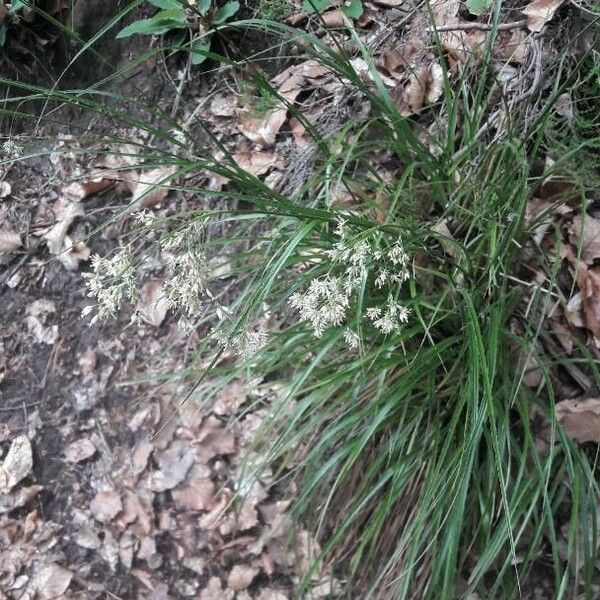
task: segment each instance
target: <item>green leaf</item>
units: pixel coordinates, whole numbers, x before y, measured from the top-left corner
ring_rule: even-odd
[[[205,38],[203,39],[197,39],[193,40],[191,47],[191,54],[192,64],[196,65],[200,64],[205,61],[207,57],[206,54],[210,49],[210,38]]]
[[[26,2],[22,0],[13,0],[11,3],[10,13],[15,13],[25,6],[26,6]]]
[[[348,17],[352,19],[358,19],[363,13],[363,6],[361,0],[350,0],[341,6],[341,11]]]
[[[186,40],[187,36],[187,32],[183,31],[181,31],[174,35],[174,36],[171,43],[172,47],[180,49],[183,45]]]
[[[330,6],[330,0],[304,0],[302,5],[302,9],[305,13],[309,14],[317,12],[322,12]]]
[[[173,29],[179,29],[186,26],[185,19],[181,20],[178,10],[165,10],[158,13],[150,19],[138,20],[121,30],[116,37],[118,39],[128,37],[135,34],[146,35],[161,35]]]
[[[177,0],[148,0],[149,3],[158,8],[166,10],[179,10],[183,12],[183,8],[182,3]]]
[[[4,24],[0,24],[0,47],[3,47],[6,41],[6,27]]]
[[[466,5],[469,11],[473,14],[478,15],[488,11],[492,4],[492,0],[466,0]]]
[[[196,10],[200,16],[204,16],[207,14],[211,7],[212,1],[210,0],[198,0],[196,7]]]
[[[222,6],[218,11],[212,20],[213,24],[218,25],[223,23],[231,17],[239,10],[240,6],[239,2],[236,0],[231,0]]]

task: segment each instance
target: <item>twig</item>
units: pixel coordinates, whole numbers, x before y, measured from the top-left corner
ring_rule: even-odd
[[[526,18],[521,20],[498,24],[497,25],[475,22],[470,22],[462,23],[440,27],[429,28],[432,33],[434,31],[439,33],[455,31],[476,30],[490,31],[494,29],[499,30],[508,30],[521,27],[527,24]]]

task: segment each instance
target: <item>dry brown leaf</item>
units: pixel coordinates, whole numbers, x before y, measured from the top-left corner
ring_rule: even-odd
[[[231,454],[235,452],[235,439],[232,432],[224,427],[219,420],[212,416],[205,419],[197,435],[197,451],[198,457],[201,463],[205,463],[217,456]]]
[[[4,460],[0,468],[0,493],[4,493],[9,491],[30,473],[33,465],[33,461],[31,445],[29,439],[24,434],[14,439]]]
[[[31,485],[33,486],[20,487],[7,494],[0,494],[0,514],[8,513],[29,503],[32,499],[36,497],[41,490],[44,489],[42,485]]]
[[[228,96],[221,94],[216,94],[212,100],[210,106],[210,111],[214,116],[223,117],[228,117],[235,116],[239,110],[238,102],[236,97],[232,95]]]
[[[63,194],[70,202],[77,202],[83,200],[89,196],[106,190],[114,184],[114,180],[100,176],[100,177],[74,182],[63,188]]]
[[[558,8],[563,4],[564,0],[533,0],[522,12],[527,18],[527,26],[531,32],[540,32],[544,27],[553,17]]]
[[[65,457],[68,462],[77,463],[86,460],[94,455],[96,451],[96,449],[92,442],[87,438],[83,438],[70,444],[64,451]]]
[[[580,443],[591,442],[595,442],[600,443],[600,399],[592,398],[587,399],[565,400],[557,403],[555,409],[556,417],[563,427],[568,436]]]
[[[15,232],[5,228],[0,228],[0,253],[10,253],[15,251],[20,248],[22,244],[20,235]]]
[[[243,565],[235,565],[228,576],[227,587],[232,590],[238,591],[243,590],[249,587],[259,571],[259,569]]]
[[[44,236],[47,242],[50,253],[57,255],[61,253],[65,248],[64,241],[68,231],[75,218],[84,214],[83,207],[78,201],[70,201],[63,198],[59,203],[58,207],[57,222]]]
[[[214,484],[210,478],[192,478],[183,487],[172,490],[172,495],[175,502],[181,507],[185,509],[194,511],[209,510],[213,508],[214,497],[216,489]]]
[[[589,264],[593,263],[594,259],[600,258],[600,220],[594,218],[590,216],[586,215],[582,217],[578,215],[573,220],[573,224],[572,235],[576,253],[581,247],[581,259]]]
[[[114,490],[104,491],[98,492],[90,504],[92,515],[96,520],[105,523],[110,521],[120,513],[123,509],[123,504],[119,493]]]
[[[281,166],[280,161],[280,157],[274,153],[259,151],[242,151],[234,154],[233,157],[238,166],[256,176],[259,176],[264,174],[272,168]]]
[[[152,503],[154,499],[154,494],[150,491],[143,488],[138,488],[135,492],[130,490],[125,490],[123,497],[123,510],[116,523],[123,527],[135,523],[135,530],[136,534],[146,536],[150,535],[153,530],[154,511],[152,507]]]
[[[438,101],[442,93],[443,89],[444,75],[443,69],[438,63],[432,63],[429,68],[427,84],[427,90],[425,100],[429,105]]]
[[[595,269],[588,269],[582,262],[578,269],[577,280],[581,295],[581,303],[585,325],[594,335],[600,339],[600,272]]]
[[[399,6],[404,3],[404,0],[372,0],[374,4],[375,4],[388,7],[395,7]]]
[[[134,475],[139,475],[145,470],[150,456],[154,448],[151,442],[147,438],[143,438],[136,443],[132,451],[131,459],[132,465],[132,471]]]
[[[577,293],[570,299],[566,307],[565,316],[568,322],[575,327],[579,328],[583,328],[585,325],[583,318],[582,307],[582,297],[581,293]]]
[[[343,12],[339,9],[332,9],[334,10],[329,10],[322,14],[322,19],[324,24],[329,27],[343,27],[345,24],[345,18]]]
[[[161,167],[144,172],[140,175],[133,193],[130,209],[132,211],[140,210],[141,208],[154,206],[160,203],[168,194],[170,182],[178,167],[173,166],[171,167]]]
[[[199,600],[234,600],[235,592],[231,590],[223,590],[219,577],[211,577],[206,588],[201,591],[199,596]]]
[[[159,454],[156,459],[160,470],[151,473],[149,481],[149,486],[152,491],[159,492],[165,491],[175,487],[184,480],[188,472],[195,461],[196,455],[194,448],[187,440],[175,440],[166,450]]]
[[[12,190],[11,184],[6,181],[0,181],[0,199],[6,198],[7,197],[11,194]]]
[[[53,563],[42,568],[35,574],[34,581],[34,585],[41,599],[48,600],[56,598],[63,598],[71,582],[73,575],[71,572],[55,563]]]
[[[150,280],[143,285],[140,296],[137,308],[139,314],[144,321],[155,327],[159,327],[165,318],[170,306],[162,285],[158,280]]]
[[[494,55],[498,58],[507,62],[516,64],[520,64],[524,63],[527,57],[527,33],[522,29],[499,32],[494,47]]]
[[[550,329],[556,338],[567,354],[571,354],[573,350],[573,335],[568,327],[562,324],[561,322],[552,320],[550,323]]]

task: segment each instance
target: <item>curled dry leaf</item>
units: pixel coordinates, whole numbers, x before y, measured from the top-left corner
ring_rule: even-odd
[[[0,514],[8,513],[29,503],[32,499],[36,497],[43,488],[41,485],[31,485],[33,486],[20,487],[7,494],[0,494]]]
[[[500,31],[494,46],[494,55],[498,58],[507,62],[516,64],[520,64],[524,63],[527,57],[527,33],[522,29],[517,29],[510,31]]]
[[[21,435],[14,439],[4,460],[0,468],[0,493],[4,493],[9,491],[30,473],[33,465],[32,451],[30,442],[26,435]]]
[[[6,198],[7,197],[11,194],[12,190],[11,186],[8,182],[4,181],[0,181],[0,199]]]
[[[553,17],[558,8],[563,4],[564,0],[533,0],[522,12],[527,18],[527,26],[530,31],[535,32],[540,32],[544,27]]]
[[[70,201],[63,198],[59,203],[58,209],[57,222],[44,236],[47,242],[48,248],[51,254],[57,255],[65,250],[65,237],[75,218],[84,214],[83,207],[79,201]]]
[[[20,248],[22,244],[20,235],[13,231],[9,230],[5,228],[0,228],[0,253],[10,253],[15,251]]]
[[[68,462],[75,463],[81,462],[95,455],[96,449],[92,442],[87,438],[83,438],[72,443],[64,450],[65,457]]]
[[[170,306],[169,302],[165,294],[162,284],[156,280],[150,280],[144,284],[142,288],[138,305],[138,312],[142,319],[154,327],[159,327],[165,318]]]
[[[130,210],[135,211],[140,210],[141,208],[154,206],[160,203],[168,194],[170,181],[178,169],[174,166],[170,167],[161,167],[141,173],[134,189]]]
[[[152,444],[147,438],[143,438],[136,443],[132,451],[131,459],[132,465],[132,471],[134,475],[139,475],[145,470],[150,456],[154,448]]]
[[[600,339],[600,271],[597,269],[588,269],[584,264],[580,264],[578,270],[577,281],[581,296],[581,307],[585,325],[596,337]]]
[[[592,442],[600,443],[600,399],[592,398],[587,399],[573,400],[564,400],[556,404],[555,411],[556,417],[563,427],[567,435],[579,443]]]
[[[243,151],[234,154],[233,157],[238,166],[256,176],[259,176],[264,174],[272,168],[282,166],[281,164],[280,158],[277,154],[273,153],[258,151]]]
[[[195,461],[195,451],[191,444],[186,440],[175,440],[165,451],[159,454],[156,458],[159,467],[158,471],[153,472],[150,476],[149,484],[152,491],[159,492],[165,491],[173,488],[183,481]]]
[[[104,523],[111,521],[118,514],[123,510],[123,504],[119,493],[114,490],[104,491],[98,492],[90,504],[90,508],[92,512],[92,516],[97,520]]]
[[[238,591],[248,588],[258,573],[259,569],[243,565],[235,565],[228,576],[227,587],[232,590]]]
[[[212,510],[216,489],[214,484],[210,478],[193,478],[188,481],[185,486],[172,491],[172,495],[175,502],[181,507],[185,509],[194,511],[207,510]]]
[[[71,572],[55,563],[42,567],[36,574],[34,580],[34,585],[41,599],[49,600],[56,598],[63,598],[71,582],[73,575]]]

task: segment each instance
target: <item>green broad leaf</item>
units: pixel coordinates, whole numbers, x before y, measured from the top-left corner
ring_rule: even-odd
[[[361,0],[350,0],[341,5],[341,11],[348,17],[352,19],[358,19],[363,13],[363,6]]]
[[[183,7],[181,2],[177,0],[147,0],[150,4],[158,8],[166,10],[178,10],[183,11]]]
[[[137,34],[142,35],[160,35],[174,29],[180,29],[186,27],[185,18],[182,21],[176,13],[179,11],[166,10],[158,13],[150,19],[138,20],[121,30],[116,37],[117,39],[124,38]]]
[[[471,14],[478,15],[487,12],[490,8],[492,4],[493,0],[466,0],[466,5],[468,9]]]
[[[196,65],[200,64],[205,61],[207,57],[206,54],[210,49],[210,38],[204,38],[192,41],[191,50],[191,56],[192,64]]]
[[[221,24],[225,22],[230,18],[239,10],[240,6],[239,2],[236,0],[231,0],[222,6],[218,11],[212,20],[213,24],[217,25]]]
[[[174,48],[181,49],[185,42],[187,37],[187,32],[183,31],[181,31],[174,35],[174,36],[170,45]]]
[[[196,9],[197,13],[201,16],[206,16],[206,15],[210,9],[211,8],[212,0],[198,0],[196,5]]]
[[[302,9],[305,13],[310,14],[317,12],[322,12],[330,6],[330,0],[303,0]]]

